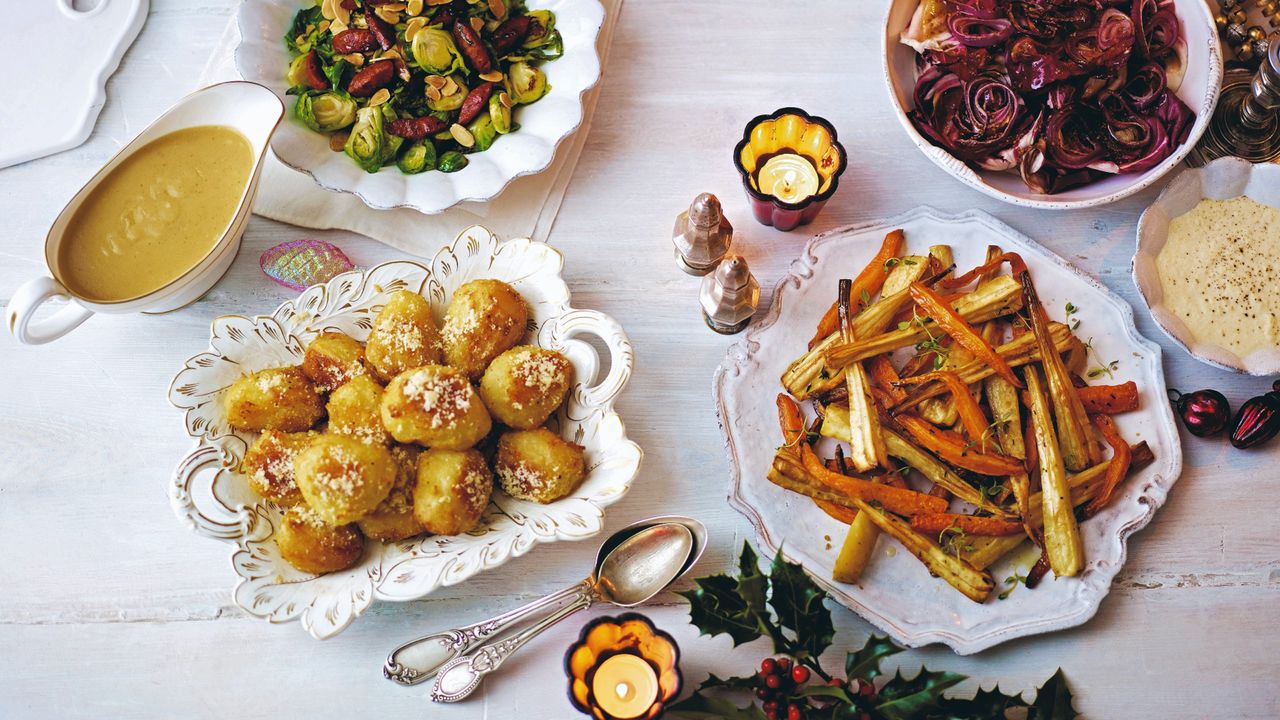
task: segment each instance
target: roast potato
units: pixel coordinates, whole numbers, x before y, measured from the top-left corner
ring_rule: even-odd
[[[353,437],[363,442],[373,444],[388,444],[392,438],[382,425],[380,407],[384,388],[368,375],[360,375],[337,388],[330,394],[327,406],[329,432]]]
[[[330,525],[323,522],[317,514],[303,506],[288,508],[284,514],[274,535],[282,557],[300,571],[318,574],[337,571],[354,566],[360,559],[363,553],[364,541],[359,530],[354,524],[340,525]]]
[[[455,291],[447,307],[441,333],[446,364],[458,368],[474,379],[480,378],[488,364],[501,353],[517,344],[526,332],[529,312],[525,301],[515,289],[506,283],[490,279],[469,281]]]
[[[487,410],[466,376],[457,369],[438,365],[428,365],[405,372],[395,377],[384,391],[381,404],[381,417],[384,426],[398,442],[415,442],[434,448],[460,450],[472,447],[490,431],[491,420]]]
[[[488,410],[500,422],[515,429],[529,429],[542,425],[563,402],[573,380],[573,366],[565,356],[557,351],[531,346],[518,346],[504,352],[495,358],[484,373],[480,386],[480,394]]]
[[[251,487],[257,494],[282,506],[290,506],[305,503],[295,480],[293,462],[299,452],[307,447],[317,436],[315,432],[289,433],[266,429],[248,449],[242,462],[241,469]]]
[[[299,432],[308,430],[324,415],[323,398],[299,367],[291,367],[266,369],[237,379],[225,392],[224,401],[227,420],[236,429],[251,431],[276,430],[287,432]]]
[[[387,497],[370,513],[357,522],[366,537],[382,541],[399,541],[425,532],[425,528],[416,518],[414,510],[414,494],[417,481],[417,460],[421,451],[417,447],[395,446],[390,449],[396,464],[396,480]]]
[[[477,525],[490,498],[493,482],[492,474],[480,453],[474,450],[451,450],[431,449],[421,453],[418,459],[417,478],[413,501],[414,513],[419,523],[432,533],[442,535],[455,535],[469,531]]]
[[[329,392],[357,377],[367,373],[364,361],[365,353],[364,346],[354,339],[340,332],[327,332],[319,335],[307,346],[301,369],[320,391]]]
[[[432,316],[430,305],[423,297],[411,291],[401,290],[393,294],[376,317],[368,337],[365,351],[367,362],[384,382],[409,369],[430,364],[439,364],[442,358],[439,332]]]
[[[546,428],[506,432],[501,436],[494,468],[502,489],[511,497],[542,503],[550,503],[567,495],[575,489],[585,475],[584,447],[564,440]]]
[[[355,438],[343,435],[326,434],[318,437],[297,455],[294,464],[296,482],[310,508],[326,523],[338,525],[356,521],[375,509],[388,495],[396,479],[396,463],[385,446],[366,444]]]

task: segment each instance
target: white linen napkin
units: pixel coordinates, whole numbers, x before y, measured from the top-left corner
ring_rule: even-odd
[[[314,183],[312,179],[283,165],[273,154],[268,154],[253,212],[264,217],[307,228],[350,230],[414,255],[429,256],[453,239],[460,230],[475,224],[483,224],[501,238],[525,237],[546,241],[561,204],[589,130],[614,29],[624,0],[600,0],[606,14],[597,42],[602,72],[601,81],[583,96],[584,114],[581,126],[558,147],[552,165],[540,173],[515,179],[490,202],[464,202],[442,213],[430,216],[408,208],[382,210],[369,208],[354,194],[328,192]],[[199,87],[240,77],[234,66],[234,50],[241,37],[233,16],[199,78]]]

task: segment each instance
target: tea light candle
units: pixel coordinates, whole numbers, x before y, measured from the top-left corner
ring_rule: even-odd
[[[757,171],[756,178],[757,185],[762,191],[785,203],[796,204],[818,193],[820,181],[818,171],[809,160],[800,155],[792,153],[781,153],[771,158]]]
[[[603,662],[596,671],[592,683],[593,695],[598,705],[609,715],[620,720],[629,720],[644,715],[658,698],[658,676],[648,662],[638,656],[624,653],[612,656]]]

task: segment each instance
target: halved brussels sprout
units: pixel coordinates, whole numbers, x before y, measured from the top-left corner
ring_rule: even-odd
[[[349,126],[355,121],[358,108],[355,99],[343,91],[330,91],[318,94],[307,93],[299,96],[295,108],[295,116],[312,130],[320,132],[332,132]]]
[[[500,92],[492,95],[489,101],[489,117],[491,118],[493,129],[500,134],[505,134],[510,132],[512,128],[511,122],[512,118],[511,109],[501,103]]]
[[[519,104],[530,104],[544,96],[550,89],[545,75],[540,69],[523,62],[512,63],[508,69],[506,82],[508,91],[512,100]]]
[[[482,152],[488,149],[496,139],[497,133],[493,122],[489,113],[484,113],[473,120],[467,127],[474,140],[474,145],[469,149],[473,152]]]
[[[555,14],[549,10],[535,10],[527,13],[531,20],[530,27],[523,43],[523,48],[532,48],[542,46],[551,40],[555,25]]]
[[[466,156],[457,151],[447,151],[440,156],[437,168],[443,172],[449,173],[458,171],[464,168],[468,163]]]
[[[414,60],[419,67],[431,74],[445,75],[465,69],[464,61],[456,46],[450,33],[437,27],[428,27],[417,32],[412,41],[410,50]]]
[[[351,131],[344,148],[346,154],[354,160],[359,167],[370,173],[375,173],[381,168],[386,159],[387,134],[384,129],[384,115],[379,106],[358,109],[355,124]]]
[[[308,78],[304,68],[309,59],[307,54],[305,53],[296,57],[291,60],[286,76],[286,80],[291,88],[295,88],[308,85]]]
[[[427,103],[429,108],[435,111],[452,111],[457,109],[461,106],[469,91],[469,89],[465,84],[461,73],[450,76],[458,87],[457,91],[447,96],[442,97],[438,100],[433,100],[428,96]]]
[[[405,174],[417,174],[429,170],[435,169],[437,162],[436,152],[433,144],[428,139],[414,141],[404,148],[397,161],[397,167]]]

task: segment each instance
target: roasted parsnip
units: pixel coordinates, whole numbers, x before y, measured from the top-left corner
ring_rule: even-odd
[[[1074,512],[1074,506],[1061,451],[1054,432],[1048,398],[1038,368],[1029,365],[1025,370],[1026,382],[1039,460],[1042,495],[1042,509],[1045,552],[1056,577],[1069,577],[1078,574],[1083,565],[1083,548]]]

